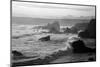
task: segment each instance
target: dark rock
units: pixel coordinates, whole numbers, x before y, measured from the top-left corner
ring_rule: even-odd
[[[87,31],[89,32],[89,36],[92,38],[96,38],[96,19],[92,19],[90,22],[90,24],[88,26]]]
[[[90,61],[94,61],[96,60],[92,57],[91,57],[87,60]]]
[[[78,31],[83,30],[85,30],[87,28],[88,24],[87,22],[90,22],[88,21],[81,23],[77,23],[71,28],[76,28]]]
[[[74,27],[70,28],[67,27],[64,31],[64,33],[70,33],[74,34],[78,32],[79,31],[75,28]]]
[[[64,31],[64,33],[71,33],[71,29],[67,27]]]
[[[73,26],[70,28],[66,27],[68,28],[64,29],[64,33],[68,33],[77,34],[79,31],[84,30],[87,28],[88,24],[89,23],[83,22],[85,23],[77,23]],[[88,21],[87,20],[87,22],[88,22]]]
[[[74,41],[71,45],[73,49],[73,52],[76,53],[86,53],[91,52],[95,52],[95,49],[90,48],[86,47],[84,42],[81,40],[77,40],[79,41]]]
[[[22,56],[24,55],[20,52],[15,50],[13,51],[12,52],[13,56]]]
[[[79,37],[86,38],[96,38],[96,19],[91,19],[90,22],[87,27],[85,31],[84,29],[84,31],[79,33]]]
[[[50,36],[45,36],[47,37],[43,37],[38,40],[45,41],[50,41]]]
[[[86,29],[85,31],[79,33],[78,36],[84,38],[88,38],[89,37],[89,33]]]

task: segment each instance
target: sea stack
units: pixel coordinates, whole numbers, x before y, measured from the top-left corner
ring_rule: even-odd
[[[96,38],[96,19],[91,19],[89,25],[88,23],[88,27],[87,27],[85,31],[84,29],[84,31],[79,33],[79,37],[86,38]]]
[[[49,22],[48,25],[45,27],[50,30],[48,31],[51,33],[59,33],[60,31],[60,26],[58,21],[53,21],[55,22],[50,24]]]

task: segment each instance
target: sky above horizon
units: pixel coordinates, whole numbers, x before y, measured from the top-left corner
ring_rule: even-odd
[[[72,5],[68,5],[54,4],[35,3],[31,2],[33,3],[27,2],[20,2],[12,1],[12,16],[17,17],[25,17],[40,18],[58,18],[69,17],[73,17],[88,16],[95,16],[95,7],[91,6],[82,6]]]

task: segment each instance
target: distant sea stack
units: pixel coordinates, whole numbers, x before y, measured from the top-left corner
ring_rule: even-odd
[[[87,27],[85,31],[84,29],[84,31],[79,33],[79,37],[86,38],[96,38],[96,19],[91,19],[90,22]]]
[[[58,21],[53,21],[55,22],[50,24],[48,23],[49,24],[45,27],[50,30],[48,31],[51,33],[59,33],[60,31],[60,26]]]

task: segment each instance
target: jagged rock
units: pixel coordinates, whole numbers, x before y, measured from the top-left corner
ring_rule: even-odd
[[[95,52],[95,49],[90,48],[86,47],[84,42],[81,40],[77,40],[79,41],[74,41],[71,45],[73,49],[73,52],[76,53],[86,53],[91,52]]]
[[[13,51],[12,52],[13,56],[22,56],[24,55],[20,52],[15,50]]]
[[[43,37],[38,40],[45,41],[50,41],[50,36],[45,36],[47,37]]]
[[[84,29],[84,31],[79,33],[79,37],[86,38],[96,38],[96,19],[91,19],[89,25],[88,23],[88,27],[87,27],[85,31]]]

